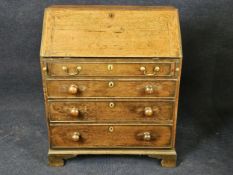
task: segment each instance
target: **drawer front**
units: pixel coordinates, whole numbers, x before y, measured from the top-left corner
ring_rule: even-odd
[[[159,148],[167,148],[171,147],[171,138],[172,128],[169,126],[161,126],[151,125],[147,126],[143,125],[138,126],[134,125],[129,126],[123,125],[112,125],[114,126],[106,125],[56,125],[50,126],[51,148],[84,148],[93,147],[97,148],[103,147],[107,148],[118,147],[141,147],[146,148],[144,147]]]
[[[98,80],[88,80],[68,81],[60,80],[62,81],[55,80],[51,80],[47,81],[48,96],[52,98],[67,98],[90,97],[175,97],[176,81],[168,80],[160,80],[162,81],[155,80],[151,81],[139,80],[130,81],[126,80],[125,81],[119,80],[114,81],[110,80],[109,81],[105,80]]]
[[[150,77],[148,76],[157,77],[155,76],[162,77],[169,77],[174,76],[174,72],[175,64],[174,62],[160,63],[100,63],[93,63],[89,62],[85,63],[66,63],[60,62],[58,63],[48,63],[48,75],[51,76],[69,76],[73,77],[75,76],[79,77],[86,76],[141,76],[145,76]]]
[[[162,102],[156,101],[149,101],[151,102],[146,101],[142,102],[143,101],[85,101],[81,102],[79,101],[77,102],[49,102],[49,115],[50,121],[65,121],[80,122],[84,121],[93,122],[128,122],[132,121],[149,122],[158,121],[162,122],[171,121],[173,116],[174,105],[174,101],[166,101]]]

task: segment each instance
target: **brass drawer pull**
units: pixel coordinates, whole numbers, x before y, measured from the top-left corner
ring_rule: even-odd
[[[79,86],[74,84],[71,84],[68,88],[68,93],[72,95],[76,95],[78,92],[82,92],[86,90],[86,87],[82,85]]]
[[[150,132],[145,132],[137,134],[137,138],[141,140],[148,141],[150,141],[154,139],[154,138],[151,134]]]
[[[78,132],[74,132],[72,136],[72,140],[77,142],[78,141],[80,140],[81,136],[82,135]]]
[[[81,66],[77,66],[76,69],[73,69],[76,71],[72,72],[71,72],[69,68],[66,66],[62,66],[62,70],[67,73],[67,74],[71,76],[78,75],[82,69],[82,67]]]
[[[147,73],[146,67],[142,66],[140,68],[141,73],[142,71],[144,75],[149,76],[153,76],[157,74],[160,70],[160,67],[159,66],[155,66],[153,70],[153,73]]]
[[[154,89],[152,85],[149,85],[145,86],[145,93],[148,94],[152,94],[154,91]]]
[[[150,107],[145,107],[144,110],[144,115],[149,117],[150,116],[154,115],[153,114],[153,109]]]
[[[73,85],[70,85],[68,89],[68,93],[74,95],[78,93],[79,89],[77,85],[71,84]]]
[[[160,110],[160,108],[156,106],[152,106],[154,107],[145,107],[144,110],[144,115],[148,117],[150,117],[154,115],[155,113],[155,115],[158,114],[159,114]]]
[[[80,113],[78,109],[74,107],[69,110],[69,115],[73,117],[78,117]]]

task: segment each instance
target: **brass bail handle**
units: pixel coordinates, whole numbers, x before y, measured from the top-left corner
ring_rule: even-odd
[[[144,73],[142,74],[149,76],[153,76],[157,74],[160,70],[160,67],[159,66],[155,66],[153,70],[153,73],[147,73],[146,67],[142,66],[140,68],[141,73],[142,72]]]
[[[67,74],[71,76],[78,75],[82,69],[82,67],[81,66],[77,66],[74,70],[74,71],[71,72],[69,68],[66,66],[62,66],[62,70],[67,73]]]

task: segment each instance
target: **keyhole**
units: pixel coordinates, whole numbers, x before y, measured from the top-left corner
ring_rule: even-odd
[[[109,17],[112,18],[114,18],[114,14],[113,13],[109,13]]]
[[[109,87],[113,87],[114,86],[114,82],[109,82]]]
[[[114,130],[113,126],[110,126],[109,128],[109,132],[113,132]]]
[[[113,65],[108,65],[108,69],[109,71],[113,70]]]
[[[110,102],[109,105],[110,108],[114,108],[115,104],[112,102]]]

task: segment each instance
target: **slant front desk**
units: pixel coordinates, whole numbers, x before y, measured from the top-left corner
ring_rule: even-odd
[[[172,7],[138,6],[66,6],[53,6],[46,8],[44,18],[41,51],[40,56],[46,112],[46,119],[48,127],[49,146],[48,157],[50,166],[64,166],[64,160],[73,157],[83,154],[112,154],[145,155],[160,159],[163,167],[176,167],[176,161],[175,140],[178,102],[182,57],[181,43],[178,10]]]

